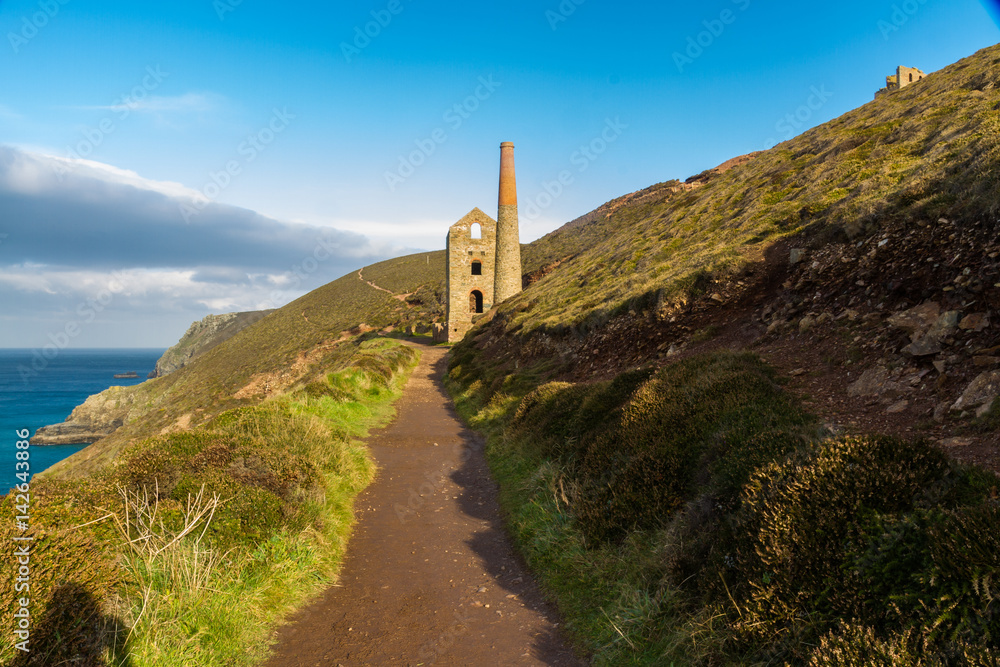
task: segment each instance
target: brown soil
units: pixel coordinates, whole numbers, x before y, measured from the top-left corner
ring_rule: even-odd
[[[659,366],[699,353],[717,350],[748,350],[758,354],[788,379],[787,388],[835,434],[879,433],[930,440],[958,461],[978,464],[1000,475],[1000,431],[984,432],[971,427],[971,417],[952,414],[935,421],[934,408],[944,402],[951,405],[976,375],[989,368],[976,365],[973,358],[1000,345],[1000,326],[976,332],[957,332],[943,355],[952,359],[945,374],[935,369],[930,358],[911,358],[899,351],[910,339],[887,322],[890,315],[932,298],[946,309],[991,313],[1000,307],[1000,288],[939,289],[955,282],[943,279],[946,261],[958,254],[954,244],[988,247],[977,226],[966,240],[943,220],[935,226],[889,229],[861,244],[830,245],[820,252],[810,251],[807,259],[796,266],[789,265],[790,241],[778,243],[738,275],[704,285],[703,295],[671,313],[627,312],[583,336],[536,336],[523,339],[500,335],[502,321],[486,327],[493,335],[482,336],[482,353],[500,359],[519,359],[525,366],[558,357],[564,364],[557,378],[577,382],[610,379],[622,371],[649,364]],[[850,396],[848,387],[876,364],[902,370],[905,377],[921,377],[901,395]],[[827,313],[834,319],[800,332],[798,322],[806,313]],[[939,266],[938,272],[907,280],[914,255],[929,266]],[[1000,267],[994,262],[969,273],[1000,285]],[[768,334],[769,323],[779,316],[788,323]],[[956,238],[937,246],[931,241],[945,232]],[[904,410],[893,413],[889,407],[905,398]],[[849,307],[857,312],[854,320],[843,316]],[[817,279],[814,261],[827,273]],[[863,258],[879,261],[867,267]]]
[[[380,468],[378,479],[356,500],[357,523],[347,553],[339,582],[277,632],[275,654],[266,667],[394,665],[582,665],[561,637],[559,619],[515,553],[501,520],[496,488],[484,459],[482,440],[459,422],[441,382],[446,365],[446,348],[423,346],[422,357],[397,405],[398,416],[390,426],[374,433],[368,443]]]

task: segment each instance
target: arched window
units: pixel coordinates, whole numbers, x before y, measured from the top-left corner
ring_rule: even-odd
[[[471,266],[471,275],[482,276],[482,263],[477,260],[473,260]]]
[[[909,75],[909,82],[912,83],[913,81],[913,75],[911,72]]]
[[[483,295],[479,290],[475,290],[470,293],[470,313],[483,313]]]
[[[472,223],[470,230],[470,235],[472,239],[482,239],[482,229],[480,223]]]

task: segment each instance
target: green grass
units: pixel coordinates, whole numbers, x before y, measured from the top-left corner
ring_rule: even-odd
[[[724,527],[756,519],[738,514],[749,503],[748,477],[769,466],[793,487],[840,474],[850,443],[814,444],[803,431],[810,420],[782,398],[771,372],[750,358],[699,359],[655,376],[626,375],[607,385],[545,386],[549,377],[570,369],[559,355],[481,357],[470,341],[454,347],[452,379],[468,419],[491,434],[490,457],[503,483],[505,503],[523,547],[561,600],[580,641],[607,664],[757,662],[806,659],[772,635],[798,633],[817,648],[815,664],[836,664],[847,646],[877,654],[933,656],[936,650],[973,654],[993,638],[995,604],[977,608],[992,592],[980,571],[935,569],[948,553],[960,564],[966,552],[1000,553],[984,542],[950,543],[953,534],[996,535],[992,514],[977,515],[985,490],[964,506],[946,498],[888,509],[869,503],[839,566],[864,571],[860,555],[884,533],[911,545],[921,562],[906,565],[928,581],[896,583],[889,600],[864,596],[874,608],[901,609],[893,621],[866,616],[843,626],[831,623],[835,600],[814,589],[781,589],[768,600],[808,599],[808,624],[762,610],[772,634],[759,638],[735,621],[753,605],[754,585],[698,567],[718,567],[710,547],[735,544]],[[121,429],[38,477],[33,498],[39,563],[34,613],[43,636],[69,652],[122,651],[134,646],[179,664],[197,664],[211,635],[225,638],[211,660],[238,665],[255,622],[283,610],[272,581],[291,587],[290,600],[326,575],[301,544],[339,544],[328,532],[343,514],[334,507],[364,479],[363,466],[347,445],[327,453],[315,439],[350,442],[348,423],[366,417],[350,400],[377,401],[390,382],[393,350],[358,350],[358,327],[398,330],[443,319],[444,252],[416,254],[363,268],[363,276],[392,293],[371,288],[353,272],[287,305],[214,348],[180,371],[115,394]],[[521,294],[501,306],[482,344],[508,337],[504,350],[552,349],[534,344],[550,334],[584,336],[624,313],[661,318],[762,258],[782,239],[805,233],[798,241],[851,238],[876,231],[884,221],[992,220],[1000,210],[1000,94],[995,67],[1000,47],[993,47],[793,139],[693,189],[671,180],[611,202],[522,249],[527,274],[563,262]],[[158,487],[166,537],[182,525],[187,497],[203,489],[226,500],[197,546],[188,535],[173,560],[121,561],[122,539],[111,519],[73,530],[77,525],[123,511],[112,487]],[[212,585],[188,585],[190,596],[175,596],[176,581],[208,581],[182,567],[206,549]],[[213,590],[254,599],[243,619],[229,624]],[[814,502],[813,497],[774,486],[758,507]],[[937,610],[952,638],[935,636],[911,606]],[[145,626],[147,612],[168,630],[128,635],[129,625]],[[943,475],[970,487],[974,473],[949,467]],[[798,469],[781,468],[789,447],[800,453]],[[711,378],[728,377],[743,393],[729,394]],[[276,385],[272,399],[240,389]],[[965,610],[981,610],[986,625],[975,626]],[[140,617],[134,592],[141,588],[148,608]],[[168,433],[190,419],[192,434]],[[830,505],[851,521],[852,506]],[[962,614],[946,606],[945,600],[962,600]],[[880,440],[855,445],[879,453]],[[779,535],[758,521],[758,535]],[[995,429],[993,413],[979,427]],[[970,527],[947,534],[942,525]]]
[[[958,465],[927,444],[882,437],[823,439],[819,425],[785,392],[771,370],[752,354],[722,353],[697,356],[661,368],[625,372],[613,380],[582,384],[542,381],[530,367],[519,380],[498,366],[496,358],[478,358],[469,340],[457,345],[447,380],[462,416],[488,436],[487,457],[500,486],[501,501],[517,545],[558,605],[576,642],[600,665],[861,665],[991,665],[989,655],[1000,647],[1000,619],[995,581],[1000,565],[1000,481],[985,471]]]
[[[360,440],[372,427],[386,422],[418,353],[394,341],[374,339],[359,344],[348,368],[323,375],[308,392],[302,388],[254,405],[224,412],[199,429],[159,436],[128,445],[112,465],[84,481],[39,481],[34,484],[33,512],[39,568],[32,573],[33,650],[30,661],[15,664],[50,665],[75,658],[90,664],[118,665],[127,654],[131,667],[204,664],[253,666],[266,656],[270,630],[291,611],[334,581],[353,523],[353,499],[372,479],[376,470]],[[5,601],[13,598],[10,579],[0,582]],[[10,628],[14,609],[7,605],[0,616]],[[3,646],[0,659],[12,658],[11,646]]]

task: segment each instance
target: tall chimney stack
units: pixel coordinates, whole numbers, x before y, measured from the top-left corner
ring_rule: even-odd
[[[496,241],[494,300],[497,304],[521,292],[522,286],[516,186],[514,160],[514,146],[512,142],[502,142],[501,147],[501,155],[499,189],[499,203],[497,220]]]

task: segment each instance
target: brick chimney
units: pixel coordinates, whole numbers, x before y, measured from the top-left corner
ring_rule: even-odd
[[[516,186],[514,159],[514,146],[512,142],[502,142],[501,153],[498,214],[497,218],[494,295],[494,303],[499,303],[519,293],[522,285]]]

